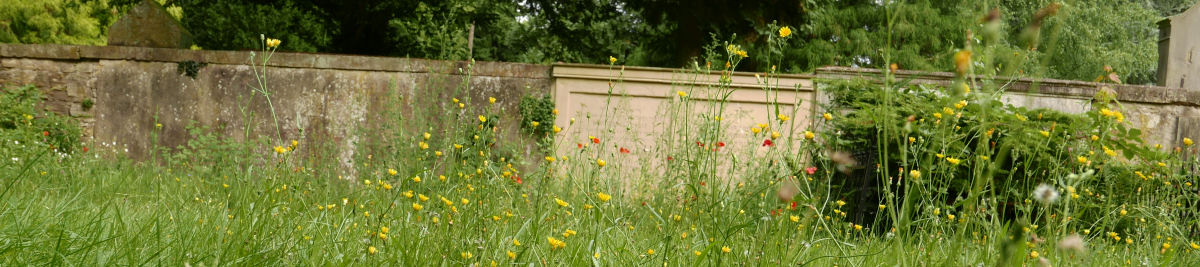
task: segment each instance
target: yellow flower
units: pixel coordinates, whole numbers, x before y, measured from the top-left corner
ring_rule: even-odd
[[[269,38],[267,38],[265,43],[268,48],[274,48],[281,44],[281,41],[277,39]]]
[[[416,177],[412,178],[413,181],[418,183],[422,181],[422,179],[418,176],[414,176]]]
[[[652,249],[648,249],[647,252],[648,255],[652,255],[656,252]]]
[[[792,31],[791,31],[790,27],[785,26],[779,29],[779,36],[783,38],[785,38],[791,35]]]
[[[547,237],[547,240],[552,249],[566,248],[564,247],[566,246],[565,242],[555,238],[551,237]]]
[[[397,171],[393,169],[389,168],[387,172],[388,172],[388,174],[393,176],[397,175]]]
[[[522,244],[516,239],[514,239],[512,243],[513,243],[514,246],[519,246]]]
[[[878,206],[880,210],[882,210],[886,209],[886,205],[881,204]]]
[[[956,216],[952,214],[948,214],[947,216],[948,220],[954,221],[952,220],[954,220]]]
[[[496,100],[497,99],[493,97],[489,97],[489,104],[495,104]]]
[[[1193,242],[1189,244],[1192,249],[1200,249],[1200,244],[1198,244],[1194,242]]]
[[[940,113],[933,113],[933,116],[936,118],[940,119],[942,118],[942,114]]]
[[[954,60],[956,68],[957,73],[961,75],[966,73],[970,66],[971,62],[971,51],[967,50],[960,50],[954,54]]]
[[[531,127],[537,127],[541,124],[537,121],[534,121],[530,122]]]
[[[1040,131],[1040,134],[1045,137],[1049,137],[1050,136],[1050,132],[1046,131]]]
[[[596,163],[598,167],[604,167],[606,164],[605,160],[597,159]]]
[[[833,118],[832,114],[829,113],[825,113],[824,112],[823,117],[826,121],[829,121],[833,119]]]
[[[954,158],[948,157],[945,159],[950,163],[954,165],[958,165],[961,161],[962,160]]]
[[[32,115],[26,114],[25,113],[24,118],[27,120],[32,120],[34,117]],[[161,128],[161,124],[157,124],[156,127]]]
[[[468,252],[464,252],[460,253],[460,256],[465,259],[468,259],[473,257],[472,253]]]
[[[547,162],[553,163],[556,159],[555,157],[551,156],[546,156],[545,159]]]
[[[419,211],[423,209],[423,206],[418,203],[414,203],[413,202],[412,207],[415,211]]]
[[[562,207],[568,207],[569,205],[570,204],[558,198],[554,198],[556,204]]]
[[[777,117],[781,122],[785,122],[789,120],[790,118],[789,116],[782,114],[778,114]]]
[[[917,170],[911,170],[909,174],[913,179],[917,179],[921,177],[921,172]]]
[[[562,129],[558,126],[553,126],[553,128],[552,129],[554,133],[558,133],[562,131]]]
[[[805,131],[804,133],[804,137],[807,139],[811,140],[815,138],[815,134],[814,133],[809,131]]]
[[[676,92],[679,97],[686,97],[687,95],[687,93],[683,91],[678,91]]]
[[[1037,251],[1033,251],[1030,253],[1030,257],[1033,258],[1039,258],[1039,253]]]
[[[1088,159],[1086,157],[1082,156],[1077,156],[1077,158],[1076,158],[1079,163],[1084,164],[1082,163],[1087,163]]]
[[[512,251],[507,251],[506,253],[507,257],[511,259],[515,259],[516,258],[516,254]]]
[[[479,115],[478,118],[480,122],[486,122],[487,120],[487,118],[485,116]]]
[[[721,251],[724,253],[730,253],[732,251],[730,247],[726,246],[722,246]]]
[[[387,234],[382,232],[380,232],[379,234],[378,232],[378,237],[382,240],[386,240],[387,238]]]
[[[780,137],[782,135],[776,131],[772,131],[771,135],[771,139],[776,139]]]
[[[856,224],[853,226],[856,231],[861,231],[863,227],[862,225],[858,225]]]
[[[596,195],[599,200],[603,202],[606,202],[610,200],[611,199],[611,195],[602,192],[598,192]]]
[[[377,250],[374,246],[369,246],[368,249],[368,253],[371,254],[376,254]]]
[[[761,128],[757,127],[752,127],[751,130],[752,133],[757,134],[761,132],[762,130]]]
[[[610,64],[615,64],[617,62],[617,58],[616,58],[612,56],[610,56],[609,59]]]
[[[1190,146],[1194,144],[1193,140],[1190,139],[1185,137],[1183,140],[1183,142],[1186,146]]]
[[[799,216],[793,215],[788,218],[793,222],[798,222],[799,220]]]

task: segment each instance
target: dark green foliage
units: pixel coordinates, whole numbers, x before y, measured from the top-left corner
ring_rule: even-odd
[[[338,31],[337,22],[330,19],[324,10],[313,4],[303,0],[267,1],[216,0],[179,0],[173,2],[185,11],[181,22],[193,35],[198,45],[206,49],[235,50],[256,50],[262,47],[262,36],[283,40],[282,50],[310,52],[327,51]]]
[[[520,113],[522,118],[521,125],[521,129],[525,132],[535,136],[541,137],[548,136],[554,126],[554,121],[556,116],[553,112],[555,108],[553,99],[548,95],[539,98],[531,96],[524,96],[519,104]],[[539,126],[533,126],[533,122],[538,122]]]
[[[198,62],[196,61],[188,60],[177,63],[177,73],[190,77],[194,79],[198,74],[199,70],[207,65],[207,63]]]

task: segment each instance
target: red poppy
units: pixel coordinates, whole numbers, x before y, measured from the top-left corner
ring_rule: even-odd
[[[700,183],[701,186],[706,186],[706,182],[702,181]]]
[[[667,159],[668,161],[673,160],[673,157],[672,156],[668,156]]]
[[[814,175],[817,170],[818,169],[814,166],[815,167],[809,167],[805,169],[806,173],[810,175]]]
[[[600,139],[593,137],[592,140],[593,143],[598,144],[600,143]]]
[[[86,152],[84,153],[88,152],[88,147],[84,146],[82,148],[82,152]]]
[[[702,143],[698,141],[696,143],[698,147],[703,147],[706,146]]]
[[[43,134],[43,136],[48,136],[49,134],[49,132],[48,131],[44,131]]]
[[[719,147],[724,147],[726,144],[723,142],[718,142],[717,145]]]
[[[577,147],[580,149],[582,149],[584,147],[582,143],[577,143]]]
[[[765,139],[762,145],[762,146],[769,147],[770,147],[774,145],[772,140],[768,139]]]
[[[790,207],[791,209],[795,209],[797,205],[798,204],[794,201],[792,201]]]
[[[630,150],[626,148],[622,147],[620,147],[619,152],[625,154],[629,154],[630,152]]]
[[[513,178],[517,184],[522,184],[522,180],[521,177],[517,176],[518,175],[513,175]]]

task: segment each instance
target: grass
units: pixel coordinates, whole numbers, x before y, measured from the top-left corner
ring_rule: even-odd
[[[825,84],[838,97],[813,118],[814,125],[797,124],[797,103],[777,103],[769,72],[762,81],[771,107],[765,122],[737,126],[715,118],[727,115],[728,79],[712,86],[679,88],[662,107],[662,133],[652,145],[625,143],[626,130],[607,115],[564,125],[538,122],[549,143],[545,157],[515,157],[498,127],[499,113],[491,102],[467,98],[468,83],[432,97],[446,108],[387,113],[377,128],[363,128],[367,138],[351,169],[328,157],[323,146],[274,137],[236,143],[197,127],[188,145],[155,153],[150,161],[125,159],[119,148],[98,144],[90,152],[60,153],[46,147],[47,134],[18,123],[2,131],[8,139],[0,143],[0,264],[7,265],[632,265],[922,265],[1157,265],[1192,266],[1200,264],[1196,217],[1197,192],[1185,153],[1148,149],[1116,118],[1121,106],[1106,95],[1097,96],[1094,110],[1079,116],[998,104],[1004,86],[978,82],[973,73],[962,73],[958,84],[942,88],[903,84],[886,73],[882,85],[860,82]],[[696,74],[721,74],[735,67],[746,52],[735,46],[718,46],[726,52],[691,71]],[[876,147],[874,168],[861,156],[838,156],[853,147]],[[613,65],[614,81],[608,109],[620,107],[620,69]],[[599,130],[587,138],[564,135],[583,125]],[[255,93],[271,96],[266,80],[261,78]],[[427,100],[396,97],[397,107]]]

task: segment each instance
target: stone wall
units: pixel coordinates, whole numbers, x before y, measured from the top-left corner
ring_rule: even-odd
[[[518,104],[523,97],[553,95],[560,114],[555,124],[565,127],[558,150],[561,154],[587,136],[608,136],[612,144],[649,152],[663,133],[676,91],[686,90],[697,104],[689,116],[711,113],[719,73],[706,74],[673,69],[574,64],[540,65],[488,62],[477,62],[466,77],[467,62],[322,54],[278,53],[270,60],[267,79],[284,140],[299,139],[304,143],[328,144],[342,164],[349,164],[367,128],[378,126],[387,110],[400,110],[402,116],[417,110],[447,109],[453,91],[467,80],[470,90],[458,97],[480,104],[494,96],[504,118],[519,118]],[[162,146],[175,147],[188,141],[190,124],[214,127],[227,138],[240,139],[245,135],[243,125],[252,125],[251,136],[275,134],[270,108],[261,95],[250,94],[257,81],[249,64],[250,51],[197,51],[155,48],[0,44],[0,85],[34,84],[44,91],[47,109],[77,118],[84,127],[87,142],[127,147],[133,157],[143,157],[151,146],[151,133],[157,131]],[[1200,91],[1154,86],[1119,85],[1059,80],[1011,79],[1004,97],[1010,104],[1078,113],[1087,110],[1089,101],[1102,86],[1115,89],[1129,122],[1143,130],[1145,141],[1170,147],[1179,145],[1183,137],[1200,137]],[[723,124],[731,126],[729,146],[752,145],[747,133],[749,126],[769,120],[767,92],[775,93],[784,114],[793,114],[795,130],[807,128],[821,98],[812,78],[878,78],[879,70],[826,67],[811,75],[784,75],[774,78],[769,92],[753,73],[732,73],[729,88],[736,89],[730,94]],[[518,119],[503,120],[500,141],[518,145],[527,156],[536,153],[533,138],[519,132]],[[951,84],[954,74],[901,71],[897,75],[917,83]],[[192,78],[177,71],[181,63],[192,61],[206,64]],[[257,116],[248,124],[243,112],[251,111]],[[462,112],[474,115],[482,105],[475,105]],[[89,110],[82,107],[85,99],[96,103]]]
[[[111,144],[128,149],[130,156],[144,157],[151,146],[151,133],[158,131],[160,145],[172,148],[189,140],[188,126],[196,125],[212,127],[229,138],[240,139],[245,136],[244,125],[251,125],[251,135],[275,136],[272,112],[262,95],[251,95],[257,84],[254,72],[249,65],[250,51],[198,51],[159,48],[0,44],[0,84],[13,85],[34,84],[44,92],[46,109],[78,118],[84,127],[85,140],[93,144]],[[551,94],[549,66],[509,63],[479,62],[474,65],[470,76],[462,75],[469,66],[466,62],[324,54],[276,53],[268,64],[266,79],[284,140],[298,139],[305,144],[330,144],[340,161],[346,165],[353,156],[363,128],[378,125],[386,110],[397,108],[404,112],[420,109],[442,108],[451,99],[451,92],[469,77],[469,90],[456,97],[484,104],[489,97],[495,97],[504,118],[519,118],[518,104],[523,96]],[[534,153],[534,140],[518,132],[517,120],[508,120],[501,128],[502,142],[516,142],[528,153]],[[178,72],[178,65],[190,61],[207,64],[192,77]],[[84,109],[81,104],[87,99],[95,103],[91,109]],[[244,112],[255,113],[249,124]],[[476,105],[463,112],[481,109],[483,105]],[[162,124],[162,129],[156,130],[156,124]]]

